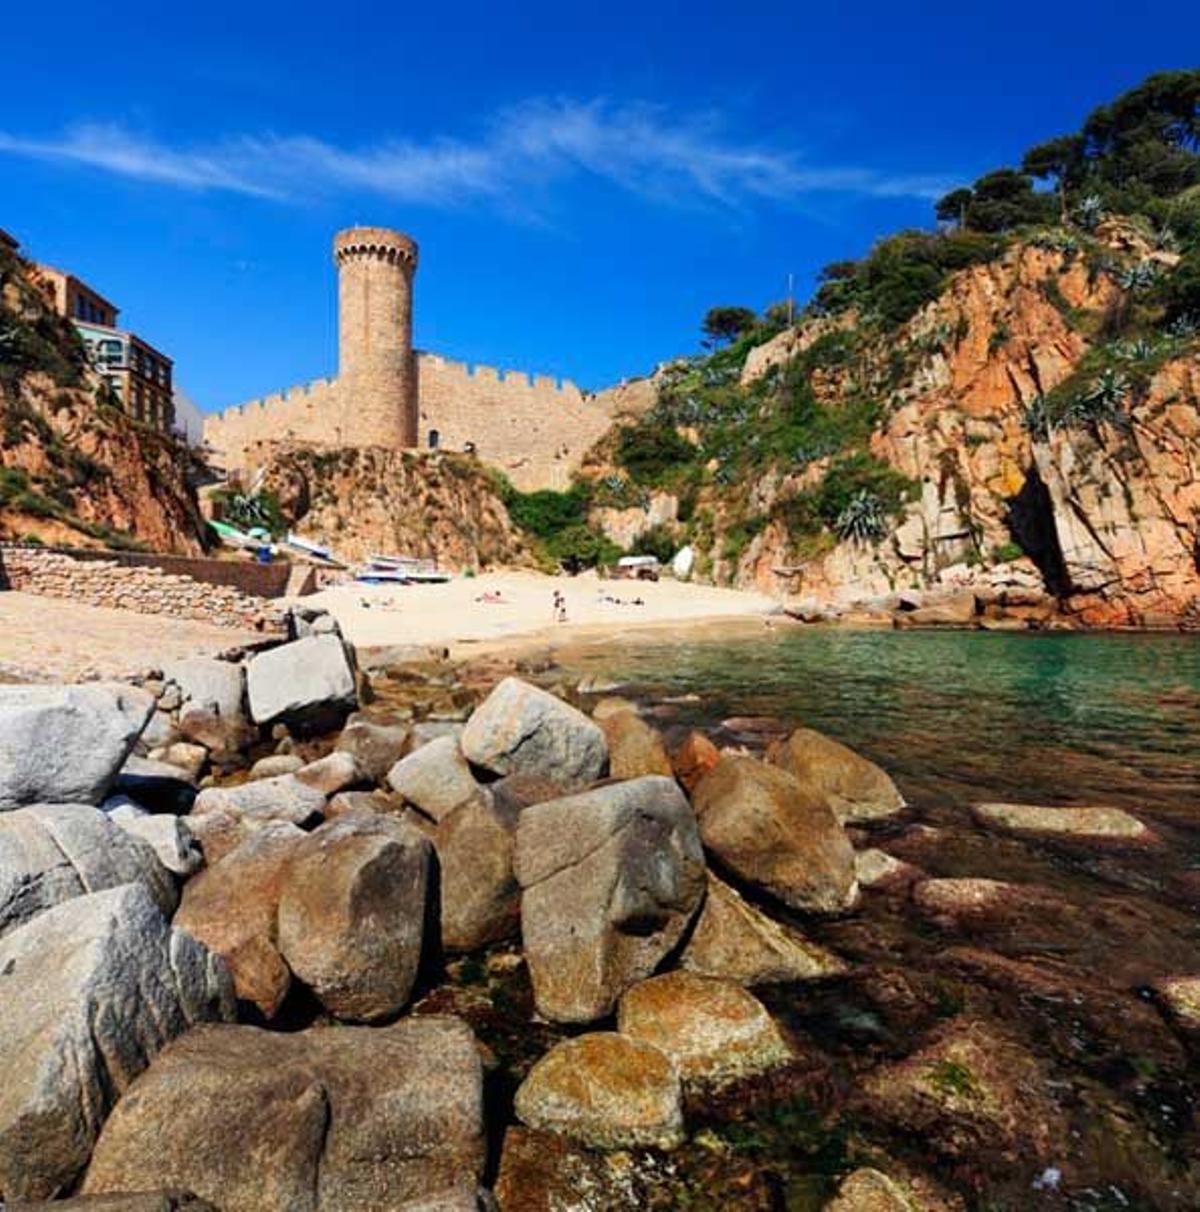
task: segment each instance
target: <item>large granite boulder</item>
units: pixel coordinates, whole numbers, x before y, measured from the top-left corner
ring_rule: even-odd
[[[395,1014],[409,999],[421,956],[432,852],[430,841],[418,830],[393,817],[352,814],[322,826],[293,848],[281,885],[278,914],[278,948],[295,976],[310,986],[326,1009],[340,1018],[369,1021]]]
[[[859,893],[854,871],[854,854],[851,844],[824,797],[805,789],[783,770],[746,756],[725,756],[697,785],[692,800],[705,846],[735,875],[793,908],[812,913],[838,913],[855,905]]]
[[[387,782],[392,789],[436,821],[440,821],[461,804],[478,796],[480,789],[460,749],[458,740],[450,735],[432,740],[401,759],[388,771]]]
[[[462,1020],[424,1015],[379,1028],[312,1029],[296,1033],[270,1032],[247,1026],[200,1027],[174,1042],[127,1093],[105,1124],[83,1186],[84,1193],[181,1186],[215,1203],[225,1212],[342,1212],[455,1206],[462,1190],[474,1190],[483,1169],[482,1068],[474,1037]]]
[[[617,1149],[648,1147],[670,1149],[683,1141],[680,1079],[672,1061],[657,1047],[613,1032],[598,1032],[563,1041],[538,1060],[516,1093],[515,1112],[528,1127],[560,1133],[595,1149]]]
[[[403,721],[377,717],[358,712],[349,717],[336,743],[336,749],[354,757],[365,778],[377,783],[382,782],[389,771],[406,752],[410,743],[411,727]]]
[[[172,684],[178,688],[180,702],[178,724],[179,732],[186,740],[198,743],[215,752],[235,752],[248,741],[253,732],[245,708],[245,669],[242,665],[207,657],[195,657],[169,663],[164,667],[164,679],[169,689]]]
[[[892,817],[903,811],[905,802],[890,777],[881,768],[842,744],[812,729],[799,729],[785,739],[772,743],[767,752],[767,760],[785,770],[809,793],[825,798],[838,820],[844,823],[863,823]]]
[[[838,956],[805,938],[795,930],[776,921],[746,901],[736,890],[709,872],[707,894],[702,908],[678,962],[681,969],[703,975],[727,978],[748,986],[809,980],[845,973],[847,966]]]
[[[99,804],[105,798],[153,712],[155,700],[148,692],[120,683],[57,686],[0,686],[0,812],[38,802]]]
[[[197,818],[219,810],[252,827],[274,822],[284,822],[300,826],[310,824],[322,815],[328,797],[319,789],[299,780],[295,774],[286,774],[231,786],[206,788],[197,796],[190,815]]]
[[[75,1197],[70,1199],[24,1203],[14,1208],[14,1212],[131,1212],[221,1212],[215,1206],[186,1192],[159,1191]]]
[[[876,1169],[863,1167],[853,1171],[841,1182],[836,1198],[824,1208],[824,1212],[921,1212],[922,1205],[911,1199],[899,1183]]]
[[[170,917],[178,900],[174,882],[147,841],[131,837],[100,810],[83,804],[39,804],[0,814],[0,937],[47,910],[77,897],[131,883],[143,883],[162,913]]]
[[[513,870],[516,826],[520,811],[507,796],[495,797],[489,790],[461,804],[441,820],[434,835],[440,873],[441,933],[443,947],[449,951],[470,951],[518,933],[520,922],[520,888]]]
[[[611,1012],[624,989],[651,974],[680,939],[705,894],[705,868],[694,815],[674,781],[661,776],[648,776],[525,808],[518,820],[514,870],[522,889],[521,918],[524,951],[530,970],[538,1013],[555,1022],[590,1022]]]
[[[0,1200],[43,1199],[70,1189],[85,1166],[101,1126],[112,1105],[167,1042],[199,1021],[232,1017],[233,1003],[228,974],[220,961],[186,933],[172,928],[142,884],[128,884],[80,897],[49,910],[0,941],[0,1196]]]
[[[164,868],[176,876],[187,877],[194,873],[204,864],[203,854],[186,821],[174,815],[150,814],[129,800],[114,802],[110,800],[105,803],[104,810],[109,819],[127,834],[144,842],[150,846]]]
[[[291,984],[291,973],[277,946],[277,912],[287,866],[296,849],[308,836],[291,824],[273,823],[251,833],[237,848],[187,881],[175,922],[228,962],[237,998],[255,1005],[268,1019],[277,1012]]]
[[[661,735],[654,727],[647,723],[633,709],[624,709],[598,719],[608,745],[610,773],[613,778],[628,779],[653,774],[674,777],[674,772]]]
[[[604,775],[608,760],[607,746],[601,728],[581,712],[551,694],[511,676],[502,680],[469,719],[461,737],[462,752],[471,763],[497,775],[524,774],[549,778],[572,788],[586,785]]]
[[[765,1072],[792,1061],[792,1050],[762,1003],[735,981],[676,971],[653,977],[629,989],[620,1000],[617,1029],[625,1036],[656,1046],[674,1062],[685,1088],[698,1091],[719,1088],[736,1080]]]
[[[247,665],[247,690],[251,719],[258,724],[281,722],[298,731],[319,731],[338,726],[357,705],[355,676],[342,641],[334,634],[310,636],[258,654]]]

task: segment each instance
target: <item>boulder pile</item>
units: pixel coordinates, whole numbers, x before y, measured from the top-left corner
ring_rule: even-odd
[[[594,719],[567,700],[511,675],[498,681],[461,720],[426,718],[372,702],[369,687],[334,627],[310,617],[294,641],[238,659],[183,661],[140,685],[0,689],[0,889],[0,1203],[73,1197],[61,1206],[258,1212],[485,1208],[491,1147],[502,1208],[574,1206],[520,1192],[522,1174],[572,1150],[675,1149],[688,1139],[703,1100],[800,1071],[804,1043],[768,1009],[771,986],[845,979],[852,965],[805,931],[856,912],[863,883],[909,899],[913,914],[937,924],[998,914],[1017,893],[992,880],[933,880],[875,847],[856,853],[852,839],[906,811],[901,793],[878,766],[809,728],[774,737],[762,756],[721,748],[699,731],[666,738],[629,701],[608,700]],[[1005,1035],[954,1018],[906,1058],[880,1066],[863,1086],[864,1112],[898,1132],[916,1124],[947,1158],[991,1137],[1010,1155],[1040,1157],[1061,1127],[1035,1061]],[[438,983],[454,964],[527,973],[525,1060],[507,1096],[518,1124],[485,1120],[485,1073],[499,1062],[468,1026],[470,1006]],[[980,825],[1002,831],[1051,829],[1063,810],[978,806]],[[835,1207],[856,1207],[855,1191],[904,1194],[891,1176],[847,1170]],[[1087,834],[1137,836],[1136,823],[1090,808],[1069,819]],[[1159,992],[1181,1018],[1189,1012],[1178,980]]]

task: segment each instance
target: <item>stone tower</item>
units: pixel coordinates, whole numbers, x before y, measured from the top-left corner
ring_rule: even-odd
[[[416,446],[418,437],[416,365],[412,345],[412,284],[419,254],[415,241],[398,231],[375,227],[355,227],[338,232],[334,240],[334,256],[339,278],[339,361],[338,392],[342,430],[337,439],[341,445]]]

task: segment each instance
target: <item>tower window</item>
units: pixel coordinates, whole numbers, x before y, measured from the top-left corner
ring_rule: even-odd
[[[430,450],[439,448],[440,439],[440,435],[439,431],[435,429],[430,429],[428,436],[428,447]]]

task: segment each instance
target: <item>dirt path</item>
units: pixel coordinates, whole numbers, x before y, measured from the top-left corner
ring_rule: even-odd
[[[194,655],[211,654],[260,638],[252,632],[228,629],[197,621],[92,606],[13,591],[0,592],[0,681],[72,681],[89,675],[114,676],[160,666],[166,661]]]

